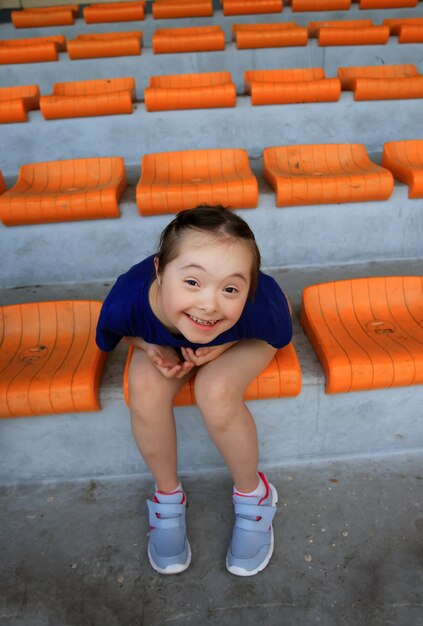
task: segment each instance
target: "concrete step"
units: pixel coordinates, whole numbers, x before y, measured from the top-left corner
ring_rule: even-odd
[[[294,207],[275,207],[275,193],[261,177],[262,163],[260,159],[251,159],[253,170],[260,182],[260,196],[258,208],[237,211],[253,229],[262,253],[264,267],[327,265],[387,259],[418,258],[422,256],[423,226],[422,215],[423,199],[408,200],[408,186],[396,182],[393,194],[388,201]],[[0,265],[0,282],[4,287],[80,281],[104,281],[114,278],[140,259],[155,252],[160,233],[173,217],[171,215],[140,217],[135,200],[135,186],[140,174],[140,167],[129,170],[130,184],[121,199],[121,218],[11,227],[0,226],[0,246],[7,262]],[[370,157],[379,163],[381,156],[375,154]],[[58,130],[67,126],[58,124]]]
[[[152,481],[132,478],[23,485],[1,489],[2,521],[0,528],[0,547],[2,555],[0,612],[4,626],[88,625],[97,626],[165,626],[243,626],[247,625],[286,626],[419,626],[423,619],[421,592],[423,581],[420,555],[423,520],[421,504],[422,454],[355,460],[341,459],[329,462],[270,468],[267,474],[279,493],[278,512],[274,520],[275,548],[269,567],[251,580],[229,575],[224,563],[233,523],[231,496],[232,485],[227,472],[182,476],[190,504],[186,515],[193,558],[190,568],[180,576],[160,576],[151,569],[146,555],[148,522],[146,499],[151,496]]]
[[[302,290],[305,286],[325,281],[356,277],[384,275],[422,275],[423,263],[420,259],[315,268],[289,268],[271,271],[291,300],[294,312],[294,343],[301,365],[303,377],[303,390],[297,398],[251,402],[250,406],[255,417],[259,434],[261,460],[266,465],[356,454],[389,453],[423,448],[423,433],[420,426],[423,386],[330,395],[324,393],[324,376],[319,363],[299,324],[299,309]],[[102,407],[101,412],[0,420],[0,484],[18,481],[79,478],[99,476],[146,474],[146,469],[139,455],[132,437],[127,409],[123,401],[122,381],[126,350],[121,346],[109,356],[101,386],[100,396]],[[207,435],[196,407],[182,407],[175,410],[179,439],[180,468],[184,472],[193,472],[202,469],[210,471],[223,467],[223,462]],[[68,298],[101,300],[110,289],[111,283],[86,283],[1,290],[0,300],[3,304]]]

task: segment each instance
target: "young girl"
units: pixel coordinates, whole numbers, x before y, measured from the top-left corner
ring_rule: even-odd
[[[151,529],[148,548],[149,561],[154,569],[163,574],[180,573],[190,565],[191,549],[186,535],[185,514],[187,499],[177,475],[177,452],[173,400],[185,381],[195,375],[195,398],[210,436],[220,452],[233,478],[234,484],[235,525],[226,560],[227,569],[235,575],[250,576],[262,570],[268,563],[273,551],[272,519],[276,511],[277,493],[264,474],[258,472],[258,444],[255,423],[243,400],[245,388],[269,363],[277,350],[290,342],[292,334],[291,318],[286,298],[274,279],[260,271],[260,254],[253,234],[246,222],[233,212],[222,207],[202,205],[196,208],[179,213],[162,233],[158,253],[137,264],[119,278],[104,302],[97,328],[97,344],[104,351],[112,350],[122,338],[135,348],[129,371],[129,393],[132,428],[139,449],[156,482],[155,495],[148,502]]]

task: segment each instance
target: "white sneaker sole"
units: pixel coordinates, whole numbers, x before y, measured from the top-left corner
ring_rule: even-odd
[[[148,556],[151,567],[156,571],[161,574],[166,575],[177,574],[182,572],[186,570],[189,566],[191,562],[192,556],[190,545],[188,542],[188,556],[187,561],[183,564],[174,564],[170,565],[165,568],[160,568],[154,561],[151,556],[149,546],[148,549]]]

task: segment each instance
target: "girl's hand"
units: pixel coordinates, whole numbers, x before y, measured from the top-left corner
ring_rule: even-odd
[[[162,375],[169,379],[174,378],[180,379],[193,369],[194,363],[186,360],[182,362],[176,351],[171,347],[145,343],[145,350],[146,354]]]
[[[231,347],[238,342],[231,342],[217,346],[199,348],[195,351],[191,348],[181,348],[182,353],[186,363],[187,361],[198,367],[203,365],[206,363],[214,360]]]

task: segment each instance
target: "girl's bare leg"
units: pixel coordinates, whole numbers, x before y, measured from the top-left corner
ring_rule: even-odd
[[[215,360],[205,364],[197,372],[195,382],[195,392],[197,404],[203,416],[208,432],[221,454],[232,475],[237,490],[248,494],[258,487],[257,471],[258,467],[258,446],[256,426],[252,416],[243,399],[244,392],[250,381],[260,374],[274,356],[276,349],[265,342],[258,340],[243,340],[225,352]]]
[[[128,375],[130,408],[132,428],[137,445],[144,460],[155,480],[157,487],[160,491],[171,491],[176,488],[179,483],[177,468],[177,453],[176,430],[173,409],[174,398],[185,381],[192,373],[188,374],[184,379],[167,379],[161,374],[143,351],[135,348]]]

